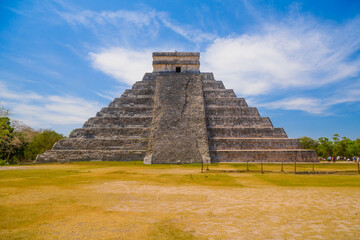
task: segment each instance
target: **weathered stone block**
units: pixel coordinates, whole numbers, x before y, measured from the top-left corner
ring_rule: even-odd
[[[165,73],[159,75],[156,79],[156,88],[154,98],[154,103],[153,118],[149,142],[149,148],[145,162],[158,163],[193,163],[200,162],[209,157],[209,149],[207,139],[205,113],[201,78],[199,74],[187,74]]]

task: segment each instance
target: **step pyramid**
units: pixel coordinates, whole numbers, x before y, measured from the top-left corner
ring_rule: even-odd
[[[244,98],[237,98],[232,89],[226,89],[222,81],[216,81],[212,73],[200,73],[199,53],[173,52],[159,52],[153,54],[153,73],[145,73],[143,80],[136,83],[106,107],[101,109],[94,117],[87,120],[82,127],[71,132],[69,138],[61,140],[54,145],[52,149],[38,156],[35,162],[104,161],[125,161],[142,160],[149,164],[159,163],[236,162],[253,161],[290,162],[295,161],[304,162],[317,160],[316,151],[302,149],[299,140],[288,138],[283,128],[275,128],[269,118],[260,116],[257,108],[248,106]]]

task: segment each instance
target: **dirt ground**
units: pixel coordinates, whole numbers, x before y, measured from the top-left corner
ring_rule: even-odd
[[[222,186],[198,184],[179,184],[173,180],[173,175],[187,175],[194,172],[192,168],[172,169],[138,169],[123,167],[113,167],[85,170],[82,165],[78,175],[72,176],[77,179],[76,184],[67,184],[66,181],[73,181],[71,177],[61,175],[56,177],[65,182],[52,182],[50,177],[46,183],[19,186],[9,183],[20,181],[18,177],[14,178],[8,177],[2,178],[0,188],[1,209],[0,223],[4,226],[0,231],[0,239],[360,239],[360,188],[356,187],[278,186],[271,183],[258,174],[228,174],[230,179],[218,181],[231,181],[235,179],[236,183]],[[156,178],[160,172],[163,177],[169,176],[169,182],[159,182],[145,179]],[[37,182],[35,174],[22,180]],[[122,177],[107,178],[102,176],[111,176],[115,172]],[[199,175],[193,174],[189,178],[195,178]],[[71,165],[71,171],[77,168]],[[15,171],[25,170],[20,168]]]

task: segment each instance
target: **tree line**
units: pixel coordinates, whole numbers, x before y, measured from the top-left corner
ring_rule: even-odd
[[[15,164],[35,160],[36,156],[52,148],[55,142],[59,141],[61,139],[65,137],[61,134],[59,134],[54,131],[50,129],[42,129],[36,130],[16,120],[11,120],[9,111],[0,105],[0,165],[11,164]]]
[[[349,158],[356,156],[360,156],[360,138],[355,139],[357,140],[352,140],[346,137],[342,137],[338,134],[334,134],[331,140],[325,137],[321,137],[316,140],[309,137],[304,137],[298,138],[301,144],[304,149],[309,149],[316,150],[318,156],[325,159],[331,156],[337,156]]]

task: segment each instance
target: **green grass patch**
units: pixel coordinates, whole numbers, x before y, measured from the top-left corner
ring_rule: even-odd
[[[88,175],[90,171],[86,171],[79,169],[75,168],[71,169],[51,169],[51,166],[50,169],[32,169],[16,170],[0,171],[0,187],[28,187],[45,185],[64,186],[69,186],[73,184],[77,184],[90,179]]]
[[[195,236],[191,233],[180,229],[176,224],[168,220],[164,221],[166,220],[153,224],[152,228],[153,228],[149,237],[150,239],[159,240],[157,239],[168,240],[196,240]]]
[[[330,163],[331,164],[325,163],[314,163],[314,171],[323,172],[351,172],[355,173],[357,170],[357,164],[353,163],[338,163],[334,164]],[[226,164],[217,164],[215,168],[211,165],[210,169],[219,169],[223,168],[230,169],[245,171],[247,167],[246,163],[238,163],[230,164],[224,163]],[[282,168],[281,163],[266,163],[266,162],[262,164],[263,166],[263,170],[266,171],[276,172],[280,172]],[[299,172],[303,171],[306,172],[311,172],[313,168],[313,164],[311,163],[302,164],[296,163],[296,170]],[[249,163],[247,168],[251,171],[261,171],[261,163]],[[295,168],[294,163],[283,163],[283,170],[286,172],[294,172]]]
[[[255,174],[254,176],[262,180],[278,186],[306,187],[360,187],[360,176],[358,175],[307,175],[285,174],[278,174],[272,173],[274,174]]]
[[[137,181],[144,184],[148,183],[166,185],[193,185],[216,186],[230,186],[237,187],[242,186],[235,178],[226,174],[204,174],[200,173],[201,168],[201,164],[175,165],[145,165],[140,162],[81,162],[77,163],[55,165],[53,164],[47,165],[43,165],[44,168],[31,168],[0,171],[0,187],[31,187],[49,185],[60,187],[70,187],[79,184],[89,184],[97,182],[101,182],[114,180],[127,181]],[[173,174],[166,173],[171,169],[175,170]],[[193,173],[187,174],[188,170],[193,170]]]
[[[31,187],[49,185],[60,187],[69,187],[79,184],[89,184],[115,180],[126,181],[136,181],[140,184],[144,184],[148,183],[166,185],[193,185],[241,187],[246,185],[241,184],[244,177],[243,173],[234,174],[227,172],[210,172],[200,173],[201,168],[201,164],[171,165],[145,165],[139,161],[133,161],[131,162],[79,162],[67,164],[50,164],[40,165],[40,168],[29,166],[24,169],[17,169],[0,171],[0,187]],[[324,172],[334,172],[351,173],[352,175],[329,174],[313,175],[308,175],[290,174],[294,169],[294,164],[284,164],[284,169],[285,173],[280,173],[281,168],[281,164],[263,164],[264,174],[254,174],[253,171],[260,171],[261,167],[260,163],[249,163],[250,174],[258,177],[253,177],[247,176],[247,179],[253,178],[253,183],[257,179],[279,186],[341,186],[360,187],[360,175],[355,175],[355,170],[356,164],[319,164],[315,165],[315,171]],[[246,171],[246,163],[237,163],[231,164],[226,163],[210,165],[210,170],[241,171]],[[312,172],[312,164],[297,164],[297,172]]]

